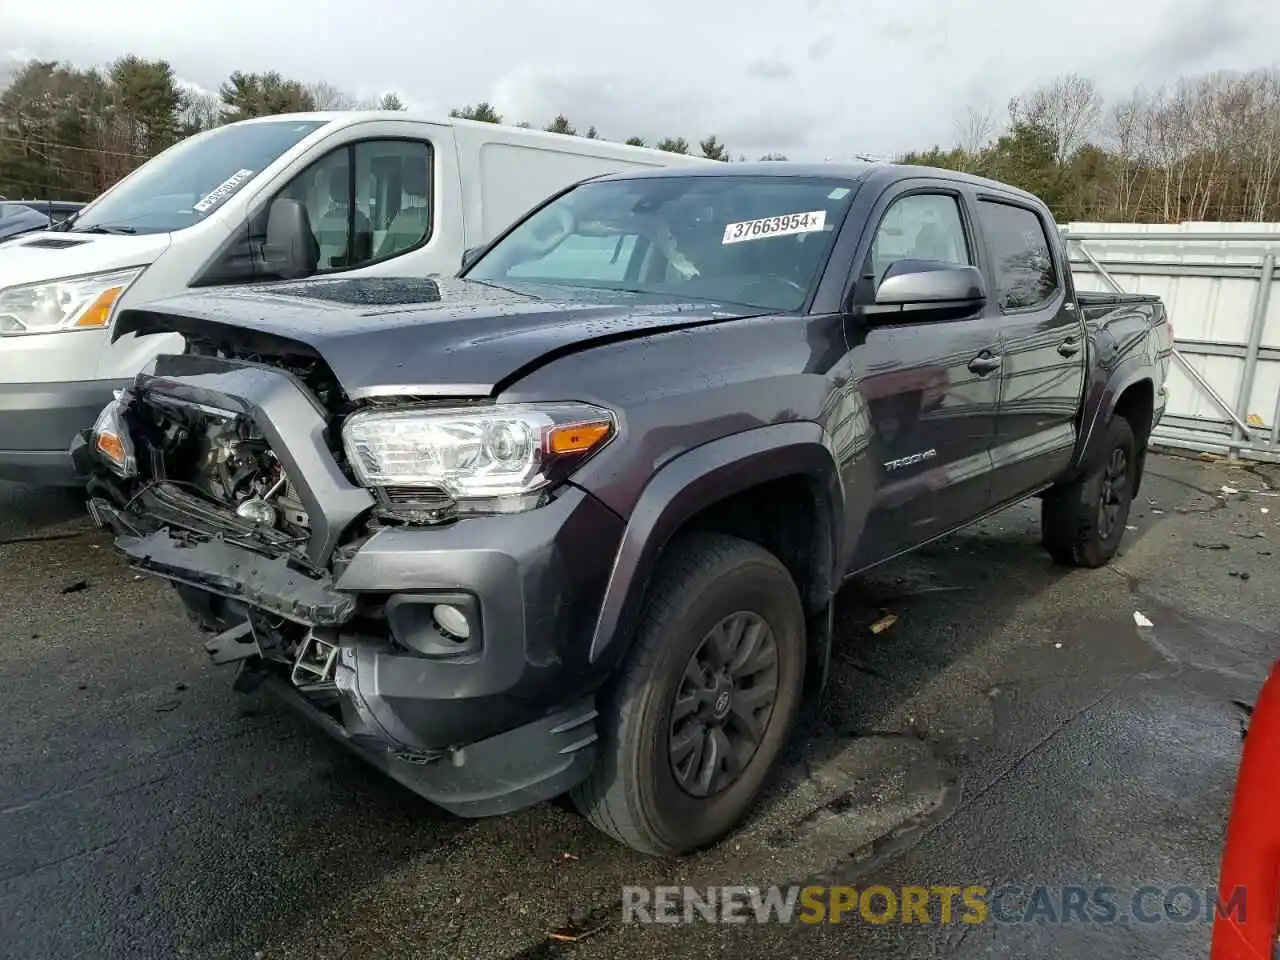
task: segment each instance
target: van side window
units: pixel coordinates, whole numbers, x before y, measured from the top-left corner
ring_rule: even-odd
[[[375,259],[392,256],[419,245],[429,236],[431,225],[431,147],[423,141],[392,140],[368,140],[330,152],[298,175],[279,195],[300,201],[306,208],[318,248],[318,273],[359,267]]]
[[[379,259],[399,254],[422,244],[431,234],[433,217],[432,190],[432,160],[430,146],[424,141],[368,141],[355,144],[356,210],[371,224],[373,257]]]
[[[877,228],[865,273],[878,282],[892,263],[906,259],[939,261],[962,265],[971,265],[973,261],[968,245],[958,203],[955,197],[945,194],[914,193],[901,197],[890,205]]]
[[[1033,308],[1049,301],[1058,289],[1058,277],[1042,218],[1033,210],[1012,204],[981,199],[978,204],[978,216],[993,265],[996,283],[996,300],[1002,310],[1017,310]]]

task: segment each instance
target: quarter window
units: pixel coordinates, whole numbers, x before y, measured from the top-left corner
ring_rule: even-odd
[[[1049,301],[1058,289],[1058,279],[1048,238],[1040,215],[1027,208],[1002,202],[982,200],[978,205],[978,214],[993,267],[996,283],[996,300],[1002,310],[1017,310],[1033,308]]]
[[[867,273],[878,282],[890,265],[901,260],[930,260],[969,266],[972,261],[957,200],[951,195],[918,193],[902,197],[891,204],[880,223],[873,241]]]

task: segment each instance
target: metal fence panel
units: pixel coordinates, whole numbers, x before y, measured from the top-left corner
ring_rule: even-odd
[[[1076,284],[1081,290],[1150,293],[1162,297],[1175,331],[1175,362],[1169,372],[1167,415],[1152,440],[1166,445],[1266,460],[1280,460],[1280,273],[1275,268],[1280,249],[1280,223],[1187,223],[1176,225],[1073,223],[1061,228],[1069,249]]]

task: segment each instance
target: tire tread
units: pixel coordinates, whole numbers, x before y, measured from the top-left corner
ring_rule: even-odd
[[[601,750],[591,775],[571,792],[572,799],[584,817],[598,829],[639,851],[656,855],[669,855],[677,850],[646,817],[626,786],[637,776],[633,770],[622,776],[624,766],[636,759],[625,755],[626,732],[638,722],[643,699],[632,694],[641,687],[667,638],[665,630],[679,610],[687,604],[687,594],[698,592],[700,585],[719,570],[749,560],[769,563],[786,572],[779,560],[754,542],[723,534],[698,532],[681,535],[664,551],[646,594],[635,639],[602,709]],[[612,721],[616,729],[602,729]]]

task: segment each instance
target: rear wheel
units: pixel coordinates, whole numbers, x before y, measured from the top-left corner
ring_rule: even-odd
[[[1115,554],[1125,531],[1136,483],[1138,463],[1135,438],[1129,420],[1115,416],[1108,425],[1102,455],[1088,471],[1069,484],[1050,490],[1043,498],[1042,527],[1044,546],[1057,563],[1084,567],[1099,567],[1110,561]]]
[[[739,824],[753,804],[793,726],[802,691],[805,662],[805,626],[800,594],[785,567],[770,553],[752,542],[716,534],[682,536],[667,550],[647,596],[636,639],[616,683],[602,705],[601,754],[589,779],[572,793],[576,805],[595,826],[642,852],[679,855],[714,843]]]

